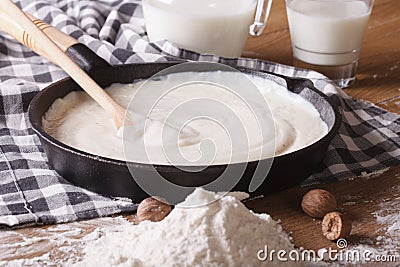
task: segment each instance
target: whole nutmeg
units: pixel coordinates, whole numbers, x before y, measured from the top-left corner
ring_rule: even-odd
[[[140,203],[137,209],[137,217],[140,223],[141,222],[147,220],[149,220],[153,222],[157,222],[162,220],[169,214],[171,210],[171,206],[163,199],[159,197],[154,196],[145,199]]]
[[[325,190],[319,189],[315,189],[309,191],[303,196],[301,204],[303,211],[312,217],[317,218],[322,218],[327,213],[334,211],[336,208],[337,203],[335,197],[329,192]]]
[[[346,237],[351,233],[352,225],[351,221],[345,216],[342,214],[338,212],[330,212],[325,215],[322,222],[322,231],[324,236],[329,240],[337,240],[337,239]]]

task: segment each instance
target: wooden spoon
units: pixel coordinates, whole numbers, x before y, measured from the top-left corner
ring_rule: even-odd
[[[129,114],[124,107],[123,107],[108,95],[94,80],[66,55],[62,49],[58,47],[56,43],[51,40],[31,19],[10,0],[0,0],[0,16],[1,18],[0,29],[16,38],[20,42],[40,55],[45,57],[53,63],[59,66],[79,85],[112,117],[118,130],[124,123],[125,115],[129,117]],[[15,18],[20,28],[16,27],[15,23],[12,22],[11,18]],[[73,44],[74,39],[70,37],[69,42]]]

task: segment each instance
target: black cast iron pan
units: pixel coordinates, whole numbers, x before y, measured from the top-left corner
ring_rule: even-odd
[[[29,118],[33,129],[41,141],[43,149],[47,155],[50,165],[62,176],[74,184],[107,196],[122,197],[128,197],[135,201],[139,201],[148,196],[133,179],[128,169],[126,162],[98,156],[83,152],[59,142],[46,133],[42,127],[42,117],[55,100],[66,96],[70,91],[82,90],[72,79],[66,78],[47,87],[35,96],[29,106]],[[305,79],[293,78],[266,72],[237,67],[242,72],[247,73],[274,80],[284,85],[291,91],[300,95],[312,103],[319,112],[323,120],[327,123],[329,130],[328,134],[318,141],[302,149],[275,158],[268,176],[252,195],[264,195],[284,189],[300,183],[317,169],[321,162],[332,139],[337,132],[341,122],[341,117],[337,107],[328,98],[314,87],[311,81]],[[89,73],[91,77],[103,87],[107,87],[113,83],[132,83],[134,80],[148,78],[162,70],[182,62],[133,64],[116,66],[111,66],[87,47],[70,38],[64,40],[61,34],[56,35],[52,32],[45,32],[58,43],[73,60]],[[212,165],[199,172],[190,172],[168,165],[154,165],[138,163],[129,163],[135,174],[146,179],[152,179],[154,169],[161,175],[168,180],[184,186],[200,186],[216,178],[226,169],[227,165]],[[247,165],[243,176],[232,190],[248,192],[250,182],[259,161],[254,162],[242,163]]]

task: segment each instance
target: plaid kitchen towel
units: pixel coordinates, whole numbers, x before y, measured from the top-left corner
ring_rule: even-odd
[[[400,162],[400,139],[396,133],[400,131],[400,116],[386,111],[371,104],[352,99],[341,90],[334,86],[321,74],[278,64],[251,59],[228,59],[181,50],[169,42],[148,43],[145,32],[140,1],[128,0],[87,1],[79,0],[42,0],[36,1],[22,0],[16,2],[25,11],[43,20],[69,34],[88,46],[99,55],[112,64],[136,63],[154,61],[165,61],[175,57],[198,61],[213,61],[231,65],[236,65],[265,70],[289,76],[305,77],[314,81],[316,87],[331,97],[341,108],[343,119],[339,134],[333,140],[320,171],[306,180],[305,184],[341,180],[386,168]],[[31,129],[26,112],[30,101],[35,94],[49,84],[66,76],[60,69],[16,42],[8,35],[0,32],[0,210],[0,225],[17,226],[63,222],[109,215],[114,213],[135,211],[136,205],[128,201],[104,197],[72,185],[50,168],[39,141]]]

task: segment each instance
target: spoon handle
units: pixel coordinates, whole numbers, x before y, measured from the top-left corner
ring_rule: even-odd
[[[55,42],[54,42],[21,10],[10,0],[0,0],[0,16],[2,21],[10,21],[4,24],[2,22],[0,28],[7,33],[13,36],[17,35],[16,39],[20,42],[33,50],[40,55],[45,57],[59,66],[99,104],[103,108],[109,113],[114,120],[115,123],[118,129],[123,125],[126,109],[120,105],[114,100],[74,62],[59,48]],[[12,27],[16,23],[10,22],[11,18],[17,18],[18,24],[23,31],[22,34],[18,34],[18,27]],[[17,32],[13,32],[16,28]]]
[[[41,47],[37,45],[35,40],[14,20],[10,19],[8,15],[0,11],[0,30],[6,32],[12,36],[18,41],[22,44],[31,49],[42,56],[47,58],[50,61],[54,63],[48,54]],[[29,14],[25,13],[37,27],[41,29],[52,41],[56,43],[59,48],[65,53],[69,48],[75,44],[79,43],[76,39],[66,34],[43,21],[38,19],[33,16]]]
[[[29,14],[25,13],[25,15],[29,17],[33,23],[35,23],[37,27],[43,31],[52,41],[56,43],[59,48],[64,52],[65,52],[73,45],[79,43],[76,39],[69,35],[57,29],[45,22],[36,18],[33,16]],[[28,38],[32,39],[29,35],[25,33],[25,34]]]

